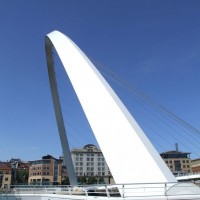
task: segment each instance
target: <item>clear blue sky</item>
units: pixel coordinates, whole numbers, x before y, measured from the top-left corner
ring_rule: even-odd
[[[199,92],[200,82],[200,0],[151,0],[129,0],[125,1],[113,0],[78,0],[16,0],[0,0],[0,6],[0,125],[0,161],[6,161],[13,157],[28,160],[40,159],[43,155],[50,154],[56,157],[62,155],[52,104],[45,57],[44,40],[45,35],[56,29],[69,36],[86,54],[104,64],[146,94],[200,130],[200,96]],[[70,147],[81,147],[78,143],[74,142]],[[93,138],[88,135],[88,143],[93,143]],[[78,138],[83,144],[87,142],[82,138]],[[80,120],[77,113],[76,118]]]

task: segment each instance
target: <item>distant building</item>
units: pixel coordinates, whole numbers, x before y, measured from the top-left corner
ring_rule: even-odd
[[[61,177],[62,181],[66,179],[68,179],[67,171],[66,166],[64,159],[64,156],[60,156],[59,159],[62,160],[62,179]]]
[[[0,162],[0,189],[2,190],[10,188],[12,175],[12,168],[6,165],[6,163],[2,162]]]
[[[191,159],[191,164],[192,172],[200,172],[200,158],[192,160]]]
[[[10,165],[11,167],[13,163],[14,164],[16,165],[16,171],[23,171],[24,170],[29,171],[29,163],[21,160],[22,159],[17,158],[19,159],[12,158],[8,163],[10,163]]]
[[[50,185],[54,184],[61,184],[62,170],[62,161],[61,159],[57,159],[51,156],[52,155],[42,156],[42,160],[29,161],[30,165],[29,172],[29,176],[28,183],[31,184],[47,185],[50,184]]]
[[[99,183],[99,182],[104,183],[102,182],[109,183],[111,182],[111,174],[107,164],[103,155],[100,149],[96,147],[96,146],[92,144],[87,144],[89,145],[86,145],[82,148],[76,149],[72,149],[71,154],[73,162],[74,167],[75,169],[76,175],[78,178],[81,177],[88,178],[92,177],[96,178],[96,182]]]
[[[177,150],[175,151],[170,151],[164,152],[160,154],[163,159],[167,165],[174,175],[180,174],[189,173],[192,171],[191,168],[191,164],[190,153],[186,152],[181,152]]]
[[[27,184],[28,182],[29,163],[27,162],[21,161],[19,158],[15,159],[17,158],[13,158],[5,164],[7,165],[7,166],[12,168],[12,174],[11,183],[12,185],[19,184]]]

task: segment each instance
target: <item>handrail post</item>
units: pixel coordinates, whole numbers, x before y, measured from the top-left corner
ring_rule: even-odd
[[[164,193],[166,197],[167,186],[167,183],[165,183],[164,186]]]
[[[106,185],[105,186],[106,192],[108,199],[110,196],[109,191]]]
[[[88,197],[88,193],[86,189],[85,188],[85,193],[86,197]]]
[[[124,192],[125,194],[124,185],[123,183],[122,188],[122,196],[124,200],[125,195]]]

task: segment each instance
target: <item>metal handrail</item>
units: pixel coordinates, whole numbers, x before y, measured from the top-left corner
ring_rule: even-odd
[[[176,182],[177,183],[148,183],[126,184],[104,185],[106,184],[100,185],[93,185],[75,186],[63,185],[65,186],[59,185],[60,186],[44,185],[20,185],[16,185],[4,191],[4,194],[0,194],[1,195],[11,195],[16,194],[14,195],[29,194],[35,195],[44,194],[55,194],[76,195],[80,195],[88,197],[89,196],[104,196],[109,198],[110,197],[120,197],[121,199],[125,199],[128,197],[132,197],[155,196],[169,196],[169,194],[167,193],[171,186],[182,187],[183,187],[181,184]],[[184,185],[184,187],[190,187],[189,185],[187,186]]]

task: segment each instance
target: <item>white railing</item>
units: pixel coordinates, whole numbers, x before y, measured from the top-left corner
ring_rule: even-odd
[[[174,176],[179,177],[186,176],[195,175],[199,175],[200,178],[200,172],[192,172],[188,173],[184,172],[186,173],[179,173]]]
[[[200,200],[200,188],[194,184],[188,183],[179,183],[145,183],[133,184],[99,185],[95,185],[73,186],[45,186],[31,185],[12,186],[8,189],[3,191],[0,195],[0,200],[1,200],[1,195],[22,195],[26,194],[35,195],[53,194],[60,195],[67,195],[71,196],[75,195],[79,195],[88,197],[93,196],[101,196],[107,198],[114,197],[117,199],[124,199],[132,197],[133,199],[139,197],[165,197],[187,195],[192,195],[197,196]]]

